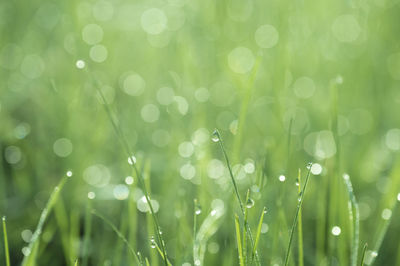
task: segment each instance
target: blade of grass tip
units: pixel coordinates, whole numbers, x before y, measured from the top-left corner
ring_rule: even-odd
[[[247,256],[247,230],[243,230],[243,260],[245,265],[247,265],[248,261]],[[249,201],[251,201],[250,196],[250,190],[248,190],[246,194],[246,206],[244,215],[243,228],[246,228],[246,225],[248,221],[248,210],[247,205]],[[250,208],[252,206],[251,202],[249,203]]]
[[[101,87],[99,81],[94,77],[93,73],[90,72],[92,78],[96,84],[96,88],[103,102],[103,105],[120,142],[125,151],[128,156],[130,162],[129,164],[134,172],[139,183],[142,188],[148,205],[150,210],[151,215],[153,219],[154,225],[156,229],[156,233],[158,241],[160,242],[164,257],[164,264],[167,266],[168,264],[167,255],[166,250],[165,243],[161,234],[159,223],[154,211],[150,198],[149,194],[144,183],[143,178],[137,167],[133,158],[133,154],[128,143],[125,138],[123,133],[121,129],[115,121],[112,115],[112,112],[107,102],[103,93],[100,88]]]
[[[238,251],[239,260],[239,264],[240,266],[244,266],[245,265],[244,262],[243,253],[241,237],[241,232],[240,228],[239,219],[237,215],[235,213],[235,223],[236,235]]]
[[[364,264],[365,257],[366,251],[368,247],[368,244],[366,243],[365,242],[362,252],[360,266],[363,266]]]
[[[344,174],[343,177],[349,196],[349,219],[354,229],[352,231],[352,245],[351,260],[351,264],[352,266],[356,266],[357,264],[358,257],[359,235],[359,223],[360,225],[359,211],[358,202],[357,204],[356,198],[354,194],[352,184],[350,178],[348,174]],[[353,207],[354,209],[354,216],[353,213]]]
[[[39,239],[43,231],[44,223],[46,222],[47,218],[51,212],[53,207],[57,201],[58,198],[61,191],[69,177],[73,174],[69,170],[64,177],[60,181],[51,194],[49,199],[47,203],[40,216],[38,224],[31,238],[28,246],[28,250],[30,251],[29,255],[25,256],[22,262],[22,266],[34,265],[34,263],[36,260],[37,252],[39,243]]]
[[[294,232],[296,227],[299,214],[304,198],[304,197],[309,179],[311,172],[312,163],[310,163],[307,165],[308,171],[306,178],[305,183],[301,191],[298,202],[297,208],[294,219],[292,227],[290,233],[288,245],[286,252],[285,261],[284,265],[287,266],[289,261],[290,250],[293,238]]]
[[[78,266],[78,259],[76,259],[74,265],[74,266]]]
[[[303,240],[302,223],[302,211],[300,207],[298,221],[297,227],[298,225],[298,262],[299,266],[304,266],[303,244]],[[301,195],[301,169],[299,169],[298,172],[298,177],[297,184],[296,184],[298,187],[298,194],[299,198]]]
[[[264,207],[262,212],[260,218],[257,229],[254,246],[252,252],[252,259],[254,259],[256,252],[257,254],[257,249],[261,233],[262,226],[264,218],[264,216],[267,211],[266,207]]]
[[[143,265],[143,264],[139,258],[138,255],[133,248],[125,237],[117,228],[113,223],[101,214],[95,210],[93,209],[92,208],[91,213],[99,218],[107,224],[117,235],[126,245],[133,256],[136,260],[136,261],[139,265]]]
[[[5,256],[6,262],[6,266],[10,266],[10,259],[8,243],[8,239],[6,225],[6,218],[4,215],[2,218],[3,231],[4,241]]]
[[[234,187],[236,197],[240,207],[243,218],[245,215],[245,211],[244,206],[239,193],[237,184],[236,183],[232,170],[229,159],[226,152],[224,147],[222,138],[218,130],[216,129],[215,129],[212,135],[212,139],[214,142],[218,142],[221,149],[227,165],[231,179],[232,183]],[[250,239],[251,246],[251,250],[254,246],[254,242],[250,227],[247,222],[245,225],[245,230],[247,230],[247,233]],[[257,252],[255,257],[257,264],[260,264],[258,256]]]

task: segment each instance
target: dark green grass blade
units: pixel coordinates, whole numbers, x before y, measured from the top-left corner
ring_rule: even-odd
[[[111,227],[112,229],[117,235],[126,245],[135,259],[139,266],[144,264],[139,259],[137,254],[133,248],[125,237],[117,228],[114,224],[102,215],[95,210],[93,209],[91,212],[91,213],[99,218],[104,221],[107,225]]]
[[[368,246],[368,245],[369,244],[365,243],[362,251],[361,258],[360,266],[363,266],[364,264],[365,256]]]
[[[10,266],[10,258],[9,254],[8,239],[6,225],[6,218],[5,215],[2,219],[3,228],[4,242],[5,256],[6,262],[6,266]]]
[[[29,255],[25,256],[22,263],[22,266],[28,266],[35,265],[38,247],[39,243],[39,239],[43,231],[44,224],[52,210],[53,207],[57,201],[58,198],[61,191],[69,177],[65,175],[54,189],[45,207],[42,212],[36,229],[31,238],[28,248],[30,252]]]
[[[311,163],[306,167],[308,167],[308,171],[304,186],[303,187],[303,188],[300,195],[300,199],[298,203],[297,208],[295,215],[289,238],[288,246],[286,252],[285,261],[284,265],[287,266],[289,262],[289,258],[291,246],[295,229],[296,227],[299,214],[304,198],[304,197],[309,179],[311,173],[311,169],[312,165]]]
[[[239,264],[240,266],[244,266],[243,250],[241,236],[241,232],[240,228],[239,219],[237,215],[235,213],[235,222],[236,236],[238,251],[239,260]]]
[[[84,237],[82,251],[83,255],[82,262],[82,266],[87,266],[88,264],[88,260],[89,246],[91,234],[92,224],[92,217],[91,213],[92,205],[92,199],[88,199],[86,207],[84,225]]]

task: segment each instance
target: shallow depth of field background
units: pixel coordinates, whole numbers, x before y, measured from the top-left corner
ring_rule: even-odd
[[[150,187],[170,259],[176,265],[193,265],[193,199],[198,198],[202,212],[197,216],[198,228],[213,209],[220,212],[207,244],[203,265],[236,265],[238,260],[234,227],[234,213],[240,213],[219,145],[210,140],[213,129],[219,128],[232,163],[242,198],[249,187],[255,204],[249,211],[250,224],[255,231],[263,206],[267,207],[259,248],[262,265],[282,265],[297,201],[296,177],[299,167],[305,177],[307,162],[315,162],[303,207],[305,265],[349,265],[350,235],[347,204],[348,195],[341,175],[349,173],[359,205],[361,225],[360,247],[366,242],[373,247],[382,223],[393,218],[374,265],[400,265],[399,246],[399,210],[389,209],[400,193],[400,163],[398,157],[400,146],[400,2],[396,0],[303,1],[197,0],[141,1],[110,0],[88,1],[27,1],[9,0],[0,2],[0,214],[7,216],[12,263],[16,265],[21,262],[42,210],[53,188],[68,170],[74,172],[42,233],[38,265],[72,265],[76,257],[82,258],[83,231],[89,192],[93,207],[117,225],[136,249],[151,260],[152,265],[161,265],[161,260],[148,241],[154,232],[141,189],[115,133],[97,89],[102,91],[114,117],[118,122]],[[98,218],[92,216],[92,230],[88,253],[90,265],[127,265],[133,261],[115,234]],[[293,262],[297,261],[296,237],[292,248]],[[0,260],[4,260],[4,248],[0,244]]]

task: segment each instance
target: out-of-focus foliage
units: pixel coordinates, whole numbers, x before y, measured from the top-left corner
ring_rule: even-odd
[[[92,206],[112,220],[133,246],[155,265],[162,262],[149,240],[154,232],[143,191],[129,167],[126,155],[104,107],[106,102],[132,150],[151,194],[167,247],[169,258],[176,266],[193,262],[193,211],[197,210],[197,228],[201,234],[205,265],[233,265],[238,263],[236,245],[234,212],[239,213],[228,171],[218,146],[210,140],[214,128],[218,128],[223,136],[242,198],[249,187],[255,204],[249,211],[250,225],[255,232],[263,206],[267,207],[257,251],[264,265],[282,265],[289,231],[297,202],[297,170],[313,160],[312,176],[303,206],[304,265],[349,265],[352,232],[348,216],[348,195],[342,177],[345,172],[351,177],[361,213],[360,247],[368,241],[367,261],[377,253],[376,265],[395,265],[400,263],[398,210],[392,207],[400,190],[400,172],[398,154],[400,147],[400,2],[396,0],[338,1],[177,0],[155,1],[120,0],[78,1],[1,0],[0,5],[0,215],[6,215],[12,264],[21,262],[42,210],[53,188],[67,171],[73,172],[41,235],[38,265],[73,265],[76,258],[88,257],[90,265],[126,265],[134,262],[121,241],[101,220],[93,218],[87,254],[83,254],[84,224],[89,195]],[[379,250],[374,250],[381,229],[392,216],[392,222]],[[292,247],[292,262],[297,262],[297,251]],[[209,214],[214,210],[219,210],[217,217]],[[199,199],[199,206],[192,205],[195,198]],[[104,93],[105,103],[97,91]],[[5,257],[1,246],[0,257]]]

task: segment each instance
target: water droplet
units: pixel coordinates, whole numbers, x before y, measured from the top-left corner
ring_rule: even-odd
[[[202,209],[200,205],[201,204],[196,204],[195,209],[195,213],[196,215],[200,215],[202,211]]]
[[[156,243],[154,238],[153,235],[150,239],[150,244],[151,248],[154,248],[152,249],[156,248]]]
[[[279,181],[282,182],[283,182],[287,179],[286,178],[284,175],[280,175],[279,177]]]
[[[77,60],[76,63],[76,67],[79,69],[83,69],[85,66],[85,61],[81,60]]]
[[[392,215],[392,211],[391,210],[386,208],[386,209],[383,210],[381,216],[384,220],[388,220],[390,219]]]
[[[335,236],[339,236],[341,232],[341,228],[338,226],[334,226],[331,231],[331,233]]]
[[[94,199],[96,195],[95,194],[95,193],[91,191],[89,192],[88,193],[88,199]]]
[[[216,210],[212,210],[210,214],[212,216],[213,216],[218,212]]]
[[[398,201],[400,201],[400,193],[398,193],[397,198]]]
[[[128,163],[131,165],[136,164],[136,158],[133,154],[132,156],[128,158]]]
[[[131,176],[127,176],[125,179],[125,183],[128,185],[129,185],[133,184],[134,180],[135,179]]]
[[[297,177],[296,180],[295,184],[298,188],[300,184],[299,183],[299,179]]]
[[[312,162],[309,162],[306,167],[306,168],[310,170],[313,164]]]
[[[211,138],[213,142],[217,142],[221,140],[220,139],[219,133],[216,129],[213,133]]]
[[[376,251],[371,251],[371,256],[373,257],[377,257],[378,256],[378,252]]]
[[[246,208],[252,208],[254,205],[254,200],[250,198],[249,197],[246,203]]]
[[[267,213],[267,209],[268,208],[264,207],[263,212],[265,215]]]
[[[6,221],[6,216],[3,216],[2,219],[4,221]]]
[[[66,175],[69,177],[71,177],[73,173],[71,172],[73,171],[67,171]]]
[[[22,250],[22,252],[24,256],[28,256],[31,252],[30,248],[28,247],[23,247]]]
[[[198,259],[194,261],[194,263],[196,266],[201,265],[201,261]]]

